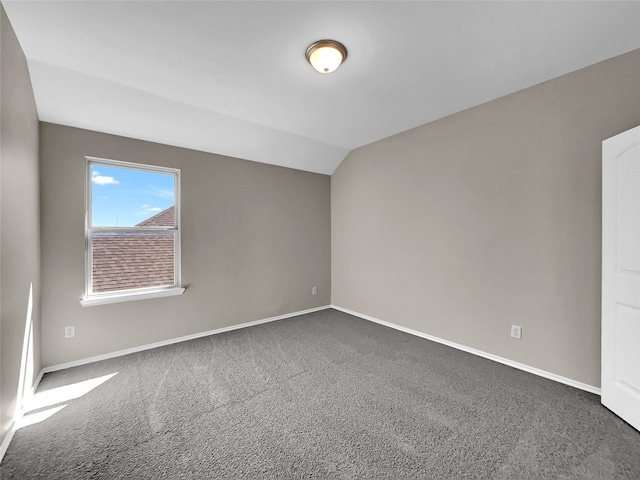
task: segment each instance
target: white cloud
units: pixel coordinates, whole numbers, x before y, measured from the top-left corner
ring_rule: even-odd
[[[144,215],[155,214],[164,210],[163,208],[146,204],[144,204],[139,207],[138,211],[138,215]]]
[[[97,171],[93,171],[92,174],[92,182],[98,185],[120,184],[119,183],[119,182],[112,177],[108,176],[103,176]]]

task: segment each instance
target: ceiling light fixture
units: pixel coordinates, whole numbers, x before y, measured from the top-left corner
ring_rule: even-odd
[[[347,57],[347,49],[340,43],[333,40],[321,40],[314,43],[307,48],[305,56],[314,69],[323,74],[330,73],[337,69]]]

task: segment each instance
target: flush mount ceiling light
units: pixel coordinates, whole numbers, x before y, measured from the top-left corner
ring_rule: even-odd
[[[340,43],[333,40],[321,40],[314,43],[307,48],[305,56],[314,69],[323,74],[332,72],[338,68],[347,56],[347,49]]]

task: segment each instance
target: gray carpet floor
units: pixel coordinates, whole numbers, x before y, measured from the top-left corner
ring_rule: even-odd
[[[45,421],[18,430],[0,468],[1,480],[45,478],[49,479],[318,478],[640,478],[640,434],[601,405],[597,396],[330,309],[306,315],[212,336],[48,374],[41,381],[39,392],[110,374],[117,374],[85,395],[63,403],[67,406]]]

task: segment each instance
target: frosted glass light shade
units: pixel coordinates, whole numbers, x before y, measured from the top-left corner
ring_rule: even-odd
[[[335,71],[347,57],[347,52],[345,47],[338,42],[331,40],[321,40],[310,45],[306,52],[306,58],[313,67],[314,69],[323,74]]]

